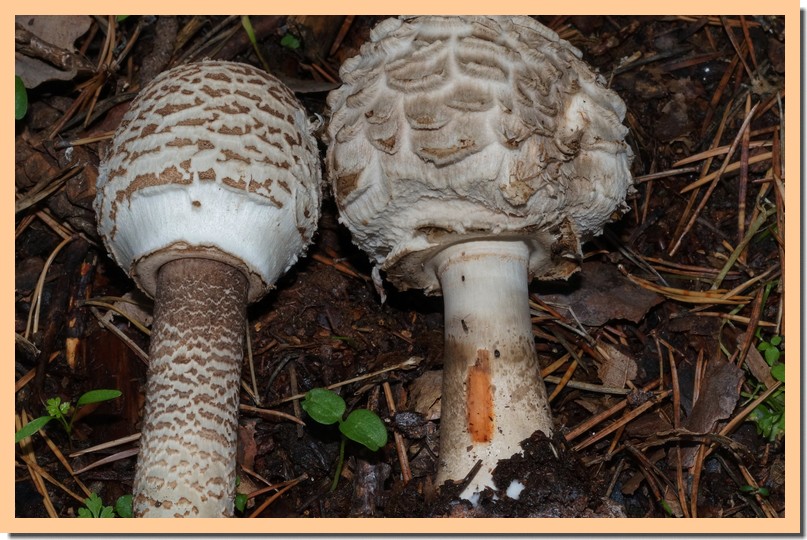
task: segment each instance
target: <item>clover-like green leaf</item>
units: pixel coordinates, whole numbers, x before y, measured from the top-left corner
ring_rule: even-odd
[[[382,420],[374,413],[366,409],[358,409],[350,413],[350,414],[344,422],[340,424],[340,431],[347,437],[365,446],[372,451],[377,451],[387,443],[387,430]]]
[[[321,388],[316,388],[309,391],[306,395],[302,403],[302,407],[309,415],[312,419],[321,424],[328,425],[340,422],[346,409],[346,405],[343,399],[339,395],[332,391]]]
[[[65,415],[66,411],[63,406],[63,403],[59,397],[54,397],[46,400],[46,410],[50,416],[55,417],[60,417]],[[69,411],[69,402],[67,405]]]
[[[115,511],[119,517],[124,518],[133,518],[133,497],[130,493],[122,496],[118,498],[115,504]]]
[[[93,492],[90,496],[84,500],[85,508],[79,508],[78,513],[79,517],[86,518],[90,518],[113,517],[112,507],[104,507],[102,501],[98,495]]]
[[[763,351],[766,362],[771,366],[777,363],[781,356],[781,351],[777,348],[772,346],[767,348]]]
[[[784,382],[785,380],[785,364],[777,363],[771,367],[770,372],[771,376],[776,380]]]
[[[283,36],[280,42],[281,46],[288,48],[292,50],[296,50],[300,48],[301,44],[300,40],[292,34],[288,33]]]

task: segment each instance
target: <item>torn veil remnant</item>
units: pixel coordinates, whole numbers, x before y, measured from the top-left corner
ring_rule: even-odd
[[[399,289],[419,288],[445,297],[445,351],[438,481],[462,479],[481,458],[482,468],[463,494],[467,497],[492,484],[491,472],[498,461],[519,452],[519,442],[538,430],[550,435],[553,426],[533,342],[527,291],[530,279],[564,279],[579,268],[582,242],[600,233],[604,225],[627,209],[625,199],[631,187],[631,150],[625,142],[625,105],[581,59],[581,52],[530,17],[427,16],[386,19],[376,26],[359,55],[346,61],[340,72],[344,85],[330,94],[328,169],[341,217],[357,244]]]
[[[155,301],[145,413],[134,485],[134,514],[145,517],[219,517],[232,515],[235,492],[236,440],[239,383],[246,323],[246,304],[262,297],[298,258],[312,240],[319,214],[321,174],[316,143],[302,106],[278,79],[252,66],[232,62],[206,61],[179,66],[158,76],[139,93],[115,134],[110,152],[100,169],[96,207],[99,231],[110,254]]]

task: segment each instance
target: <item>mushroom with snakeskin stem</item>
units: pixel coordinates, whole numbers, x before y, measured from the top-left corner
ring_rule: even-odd
[[[604,225],[627,209],[626,197],[633,183],[629,169],[633,154],[625,141],[625,105],[582,60],[579,50],[530,17],[425,16],[386,19],[377,25],[357,56],[347,60],[339,71],[344,84],[327,97],[331,112],[327,165],[342,222],[350,229],[354,242],[372,258],[377,284],[382,270],[398,289],[418,288],[444,297],[445,343],[437,482],[464,479],[480,459],[482,467],[461,495],[467,498],[493,484],[491,473],[498,461],[520,452],[519,443],[539,430],[550,436],[553,425],[534,345],[528,301],[529,280],[565,278],[579,269],[582,242],[600,233]]]
[[[205,61],[178,66],[159,75],[139,93],[115,133],[110,151],[100,168],[96,204],[99,232],[110,254],[155,302],[144,418],[134,485],[134,513],[142,517],[219,517],[232,515],[235,495],[238,395],[248,304],[264,296],[310,244],[319,216],[321,170],[316,142],[303,108],[290,91],[274,77],[251,66],[232,62]]]

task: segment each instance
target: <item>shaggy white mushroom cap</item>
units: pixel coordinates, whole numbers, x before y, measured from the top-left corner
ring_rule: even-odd
[[[625,103],[580,59],[581,53],[550,30],[527,16],[497,17],[428,16],[387,19],[375,27],[359,55],[344,62],[340,72],[344,85],[330,94],[327,102],[332,112],[329,132],[328,167],[342,222],[351,230],[354,240],[398,288],[422,288],[434,294],[441,290],[433,270],[426,263],[436,251],[456,242],[495,238],[524,241],[531,247],[530,273],[544,279],[567,277],[579,267],[580,243],[602,232],[603,225],[627,209],[625,198],[633,182],[629,169],[633,154],[625,142]]]
[[[249,301],[254,301],[264,295],[281,275],[292,266],[311,241],[319,216],[321,174],[316,143],[304,110],[290,91],[276,78],[252,66],[232,62],[208,61],[183,65],[162,73],[141,91],[117,129],[107,159],[100,167],[95,204],[99,231],[110,253],[148,295],[155,296],[157,270],[165,263],[178,257],[199,257],[219,260],[240,268],[249,279]]]

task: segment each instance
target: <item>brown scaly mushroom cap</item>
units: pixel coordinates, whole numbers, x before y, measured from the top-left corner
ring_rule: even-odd
[[[255,301],[271,288],[279,276],[291,267],[312,239],[318,221],[321,177],[316,143],[301,105],[290,91],[272,75],[242,63],[205,61],[176,67],[159,75],[136,97],[116,132],[108,158],[100,167],[96,203],[99,231],[110,253],[148,295],[155,296],[157,270],[167,261],[180,257],[198,257],[219,260],[242,270],[249,279],[249,301]]]
[[[534,343],[527,286],[532,278],[564,278],[579,268],[581,242],[601,232],[603,225],[628,207],[624,201],[631,185],[631,152],[625,141],[624,104],[580,58],[581,52],[529,17],[425,17],[388,19],[377,25],[359,55],[345,62],[340,73],[345,85],[330,94],[328,103],[332,111],[328,167],[342,221],[351,231],[355,242],[375,262],[374,277],[378,286],[382,269],[399,289],[422,288],[428,293],[443,295],[445,332],[439,454],[436,482],[468,480],[461,496],[473,500],[476,493],[494,485],[492,473],[499,461],[520,452],[520,443],[538,430],[550,436],[554,427]]]
[[[178,66],[156,77],[135,99],[116,132],[106,161],[101,165],[96,202],[99,232],[113,257],[155,301],[143,424],[133,490],[133,511],[137,517],[231,517],[235,495],[239,384],[246,329],[246,304],[261,297],[296,260],[310,242],[318,220],[321,176],[317,147],[302,106],[279,80],[252,66],[230,62],[208,61]]]
[[[539,279],[565,278],[579,267],[580,243],[602,232],[603,225],[627,209],[625,199],[631,185],[631,150],[625,142],[625,105],[581,59],[581,52],[530,17],[428,17],[387,19],[375,27],[359,55],[346,61],[340,72],[344,85],[330,94],[328,104],[333,113],[328,130],[331,140],[327,160],[342,221],[352,231],[353,239],[398,288],[423,288],[437,294],[441,288],[432,270],[422,266],[435,252],[450,244],[495,236],[499,239],[520,239],[530,244],[530,273]]]

